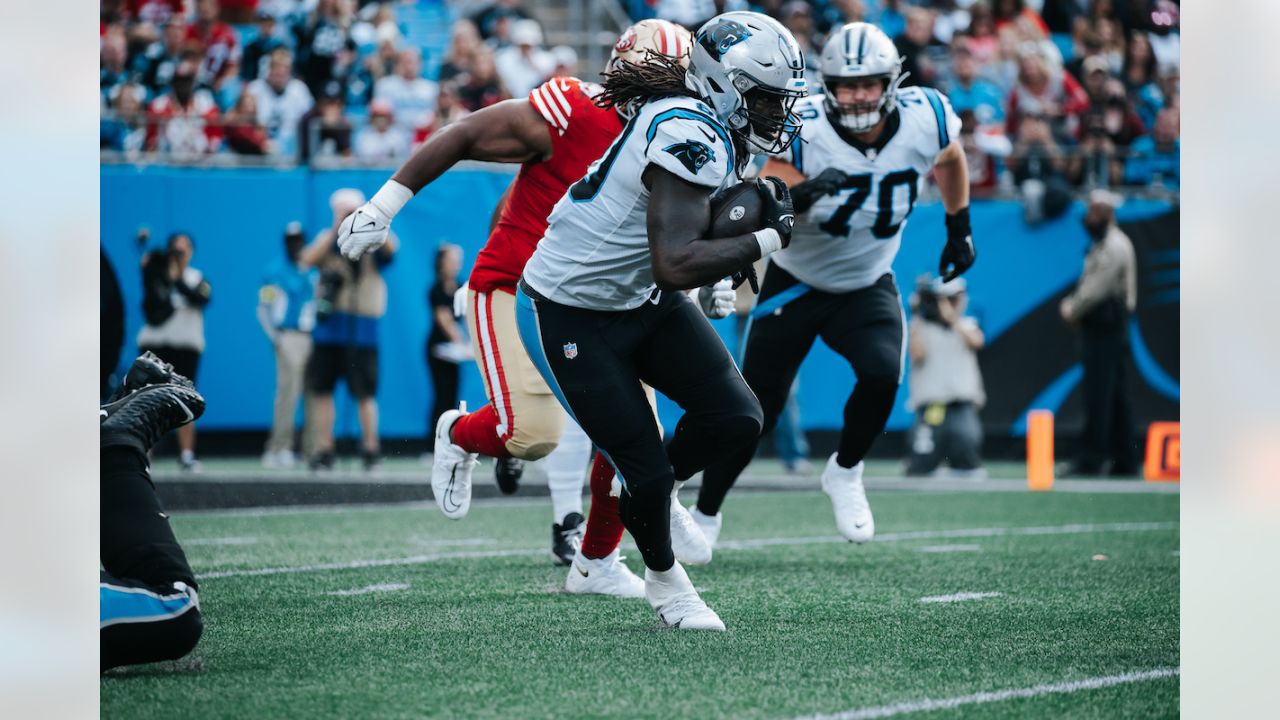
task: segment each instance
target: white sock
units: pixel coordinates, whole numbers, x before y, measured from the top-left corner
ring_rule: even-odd
[[[557,447],[544,460],[552,503],[554,523],[560,523],[566,515],[575,512],[581,514],[583,510],[582,494],[592,448],[591,441],[576,423],[569,419]]]
[[[180,455],[182,462],[189,462],[194,461],[195,455],[193,450],[182,450]]]

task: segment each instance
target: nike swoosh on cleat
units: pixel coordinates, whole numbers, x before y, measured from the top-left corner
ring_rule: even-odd
[[[589,576],[589,572],[582,569],[575,564],[574,567],[584,578]]]
[[[860,529],[866,525],[866,521],[862,523],[855,523],[855,528]]]
[[[184,412],[186,416],[184,422],[189,422],[194,421],[195,417],[191,410],[179,399],[175,398],[175,401],[178,405]]]
[[[444,499],[444,504],[452,512],[461,508],[461,504],[457,502],[453,499],[453,495],[456,478],[457,466],[455,465],[445,492]]]

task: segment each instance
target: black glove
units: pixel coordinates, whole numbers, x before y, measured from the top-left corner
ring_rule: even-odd
[[[790,189],[795,212],[802,213],[810,209],[815,202],[823,197],[835,194],[845,187],[849,180],[848,175],[836,168],[828,168],[816,176],[796,185]]]
[[[757,180],[757,185],[760,190],[763,204],[762,211],[762,229],[769,228],[775,229],[779,233],[783,249],[789,245],[795,217],[795,213],[790,192],[783,181],[775,177],[769,177]]]
[[[743,270],[739,271],[731,276],[732,286],[735,290],[745,282],[749,282],[754,295],[759,293],[759,288],[757,275],[753,265],[749,265]]]
[[[976,251],[972,238],[969,210],[966,206],[953,215],[948,214],[945,219],[947,234],[947,241],[942,252],[939,264],[939,275],[944,282],[948,282],[964,273],[972,266],[976,258]]]

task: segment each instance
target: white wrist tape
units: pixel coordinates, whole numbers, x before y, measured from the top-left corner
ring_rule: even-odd
[[[369,202],[385,215],[388,222],[393,218],[414,195],[410,189],[396,181],[392,179],[387,181],[373,197]]]
[[[762,258],[766,257],[773,252],[782,249],[782,238],[776,229],[772,228],[766,228],[753,233],[759,244]]]

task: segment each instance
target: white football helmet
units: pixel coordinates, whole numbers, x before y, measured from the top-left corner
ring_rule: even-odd
[[[902,73],[902,60],[892,40],[876,26],[862,22],[854,22],[843,26],[831,34],[823,48],[819,67],[826,92],[824,102],[831,118],[853,132],[864,132],[872,128],[895,109],[896,92],[907,75]],[[833,85],[842,80],[869,77],[881,78],[885,89],[876,104],[839,105]]]
[[[646,61],[648,50],[677,60],[681,66],[687,68],[689,64],[689,55],[693,39],[691,33],[686,29],[669,21],[655,18],[638,21],[620,35],[613,48],[605,70],[606,76],[620,60],[640,65]]]
[[[792,111],[795,101],[807,94],[803,56],[794,38],[786,28],[771,18],[755,12],[730,12],[711,18],[696,33],[685,83],[712,108],[717,117],[745,142],[751,154],[778,153],[786,149],[798,135],[801,122]]]

